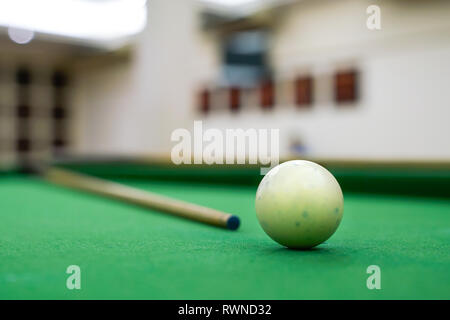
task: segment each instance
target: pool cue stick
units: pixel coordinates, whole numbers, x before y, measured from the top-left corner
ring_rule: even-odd
[[[237,216],[210,208],[178,200],[167,197],[121,184],[86,175],[73,172],[68,170],[56,168],[45,169],[41,176],[47,181],[70,188],[88,192],[107,197],[138,205],[144,207],[168,213],[177,216],[193,220],[207,224],[232,230],[236,230],[241,222]]]

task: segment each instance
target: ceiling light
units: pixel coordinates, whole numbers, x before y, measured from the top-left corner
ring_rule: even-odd
[[[3,0],[0,3],[0,26],[10,27],[25,30],[32,30],[43,33],[88,40],[101,41],[109,41],[135,34],[143,30],[146,24],[146,0],[116,0],[95,2],[74,0]]]

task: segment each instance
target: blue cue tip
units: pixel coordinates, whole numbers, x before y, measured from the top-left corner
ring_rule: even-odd
[[[240,225],[240,221],[238,217],[233,215],[227,220],[227,228],[231,230],[235,230],[238,229],[239,225]]]

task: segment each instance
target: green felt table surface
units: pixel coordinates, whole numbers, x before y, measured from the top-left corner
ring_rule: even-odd
[[[241,227],[235,232],[209,226],[112,200],[52,185],[38,178],[19,174],[4,174],[0,176],[0,299],[362,299],[450,299],[450,200],[445,197],[420,197],[389,192],[355,192],[352,188],[344,189],[345,208],[343,221],[335,234],[327,242],[312,250],[298,251],[286,249],[271,240],[258,225],[254,210],[255,183],[238,183],[237,173],[234,183],[213,183],[200,179],[189,181],[192,176],[182,179],[159,179],[136,173],[129,175],[118,175],[110,178],[128,185],[237,214],[241,219]],[[73,264],[81,266],[81,290],[67,290],[66,285],[66,267]],[[367,276],[366,269],[369,265],[378,265],[381,269],[381,290],[369,290],[366,285]],[[360,174],[361,181],[367,181],[367,174]],[[439,183],[449,183],[438,176]],[[184,176],[176,170],[173,176]],[[233,176],[220,171],[223,177]],[[394,181],[402,178],[395,175]]]

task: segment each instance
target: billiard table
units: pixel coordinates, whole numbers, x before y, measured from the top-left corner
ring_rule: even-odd
[[[94,195],[64,188],[45,181],[38,177],[11,170],[0,173],[0,299],[450,299],[450,166],[445,163],[421,163],[342,161],[319,161],[335,175],[344,192],[344,218],[336,233],[327,241],[314,249],[301,251],[287,249],[274,242],[263,232],[255,216],[254,203],[255,192],[261,177],[259,167],[250,165],[216,166],[193,165],[177,166],[162,161],[98,160],[61,161],[57,166],[236,214],[241,218],[241,227],[236,231],[226,230]],[[78,265],[81,269],[81,290],[69,290],[66,286],[68,265]],[[381,289],[367,289],[367,268],[373,265],[379,266],[381,273]]]

